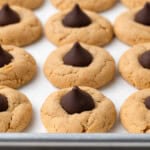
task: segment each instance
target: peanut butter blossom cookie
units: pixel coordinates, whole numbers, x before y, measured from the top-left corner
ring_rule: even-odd
[[[72,8],[75,4],[79,4],[83,9],[87,9],[89,10],[98,12],[106,10],[110,8],[115,4],[116,0],[51,0],[52,4],[58,8],[62,10],[69,9],[67,8]]]
[[[29,54],[22,49],[14,46],[0,46],[0,85],[3,85],[8,86],[14,88],[18,88],[29,82],[35,75],[36,73],[36,64],[34,58]]]
[[[139,8],[139,7],[143,7],[144,6],[146,2],[150,2],[150,0],[121,0],[123,4],[132,9]]]
[[[92,88],[86,87],[73,87],[75,88],[71,88],[63,89],[50,95],[44,103],[41,109],[41,118],[44,125],[48,131],[48,132],[53,133],[94,133],[105,132],[111,129],[114,124],[116,120],[116,111],[113,103],[107,98],[98,91]]]
[[[16,5],[27,8],[32,9],[38,8],[38,7],[42,5],[40,4],[42,4],[44,0],[0,0],[0,5],[8,4],[11,5]]]
[[[118,17],[115,23],[115,32],[118,38],[125,43],[129,45],[133,45],[148,42],[150,42],[150,3],[146,3],[144,7],[144,8],[141,9],[137,11],[138,10],[129,11],[124,13]]]
[[[124,79],[128,81],[131,84],[139,89],[141,89],[150,88],[150,43],[146,43],[148,44],[143,44],[135,46],[126,52],[125,53],[121,58],[119,64],[119,68],[120,72]]]
[[[44,71],[47,78],[53,85],[59,88],[63,88],[77,85],[80,86],[88,86],[96,88],[99,88],[105,85],[111,81],[114,77],[115,71],[115,64],[114,60],[110,54],[103,49],[99,47],[83,44],[76,43],[74,44],[68,44],[58,48],[58,49],[51,53],[45,63],[44,67]]]
[[[128,131],[128,132],[133,133],[150,133],[150,89],[144,89],[146,90],[142,90],[135,93],[128,98],[123,105],[120,112],[121,121],[124,126]]]
[[[103,45],[107,44],[112,40],[113,36],[113,31],[112,26],[109,21],[95,13],[94,12],[86,11],[81,10],[79,6],[78,5],[74,5],[76,6],[70,11],[63,11],[51,17],[48,21],[45,27],[45,32],[47,36],[48,39],[52,42],[57,45],[63,45],[69,43],[78,41],[81,42],[94,45]]]
[[[21,7],[4,5],[0,10],[0,44],[13,45],[22,46],[30,44],[40,38],[42,31],[41,24],[34,14],[31,11]]]
[[[4,86],[0,86],[0,132],[19,132],[25,129],[29,124],[31,120],[32,116],[32,106],[30,102],[26,96],[19,92],[15,90]]]

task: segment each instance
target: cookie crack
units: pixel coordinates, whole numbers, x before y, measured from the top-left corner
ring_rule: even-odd
[[[94,79],[95,83],[98,83],[96,81],[97,77],[103,70],[106,66],[108,62],[112,62],[112,60],[108,60],[110,59],[106,60],[105,59],[104,64],[100,69],[99,67],[98,75],[96,72]]]
[[[82,126],[82,131],[80,132],[85,133],[86,133],[87,130],[86,125],[81,122],[80,121],[81,128]]]
[[[150,132],[150,126],[148,124],[145,128],[144,130],[143,128],[143,133],[145,133]]]
[[[12,113],[10,120],[8,124],[8,126],[6,130],[7,133],[10,128],[13,116],[13,115]]]
[[[80,122],[81,128],[82,126],[82,131],[80,132],[85,133],[88,131],[89,127],[89,121],[91,117],[94,112],[90,111],[89,114],[89,115],[84,122]]]
[[[102,24],[99,24],[99,26],[102,30],[107,31],[107,29],[104,25],[103,27]]]
[[[15,129],[11,127],[11,125],[13,118],[15,114],[14,112],[16,108],[20,105],[24,104],[28,104],[28,102],[23,102],[19,101],[18,103],[14,103],[12,104],[16,106],[10,111],[11,115],[10,122],[9,120],[8,126],[6,130],[6,132],[9,132],[10,129],[14,130],[12,129]]]

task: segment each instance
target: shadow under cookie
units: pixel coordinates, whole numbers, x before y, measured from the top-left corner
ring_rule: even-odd
[[[99,47],[83,44],[76,43],[74,44],[70,44],[60,47],[56,50],[50,54],[45,63],[44,68],[44,72],[48,80],[55,86],[59,88],[64,88],[72,86],[87,86],[95,88],[99,88],[107,84],[114,78],[115,74],[115,64],[114,60],[110,54],[105,50]]]

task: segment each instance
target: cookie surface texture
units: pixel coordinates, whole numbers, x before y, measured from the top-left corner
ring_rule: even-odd
[[[32,116],[32,106],[30,102],[26,96],[19,92],[15,90],[4,86],[0,86],[0,105],[1,103],[0,110],[1,108],[0,115],[0,132],[20,132],[24,130],[29,124],[31,122]],[[8,104],[8,108],[2,111],[2,106],[4,109],[4,105]]]
[[[113,31],[112,26],[109,21],[95,13],[90,11],[84,11],[84,12],[91,20],[91,24],[88,25],[88,26],[72,28],[73,27],[68,27],[64,26],[62,22],[64,18],[68,13],[68,11],[63,11],[61,12],[60,12],[51,17],[47,22],[45,26],[45,32],[48,39],[50,41],[56,45],[60,46],[66,44],[68,44],[74,42],[81,42],[93,45],[97,45],[100,46],[108,44],[112,39],[113,37]]]
[[[84,67],[78,67],[64,64],[63,59],[63,58],[70,50],[74,44],[69,44],[59,47],[59,48],[50,54],[45,63],[44,68],[44,72],[48,80],[54,85],[59,88],[64,88],[74,86],[87,86],[95,88],[99,88],[105,85],[111,81],[114,77],[115,73],[115,64],[114,60],[110,54],[103,49],[99,47],[89,45],[85,44],[80,45],[84,48],[92,55],[93,59],[91,63],[88,66]]]
[[[119,39],[120,40],[125,43],[129,45],[134,45],[143,43],[150,42],[150,27],[148,25],[144,25],[135,21],[135,17],[139,10],[138,11],[136,10],[132,10],[134,11],[129,11],[122,14],[116,19],[114,27],[116,35]]]
[[[3,46],[3,49],[13,56],[13,57],[12,61],[8,64],[2,67],[0,67],[0,85],[3,85],[8,86],[12,88],[18,88],[22,86],[30,81],[35,77],[37,68],[36,67],[36,63],[33,57],[22,49],[14,46]]]
[[[124,5],[131,9],[140,8],[138,7],[143,7],[144,6],[146,2],[150,2],[150,0],[121,0]]]
[[[119,64],[119,70],[123,78],[129,82],[131,84],[137,88],[140,89],[150,88],[150,77],[149,79],[150,74],[150,70],[148,66],[149,65],[150,65],[149,59],[150,55],[148,54],[147,53],[145,57],[145,53],[150,51],[150,43],[146,43],[148,44],[143,44],[137,45],[132,48],[124,53],[121,58]]]
[[[53,133],[95,133],[106,132],[110,130],[114,124],[116,120],[116,111],[114,106],[112,102],[98,91],[92,88],[86,87],[79,87],[86,92],[91,95],[94,100],[95,106],[95,108],[89,111],[85,111],[81,113],[76,113],[71,115],[66,112],[61,106],[60,104],[60,100],[65,94],[71,90],[71,88],[63,89],[50,95],[44,103],[41,109],[41,118],[44,125],[48,132]]]
[[[150,99],[146,99],[150,97],[150,89],[146,89],[137,92],[133,94],[126,100],[121,108],[120,115],[121,121],[123,125],[127,130],[128,132],[133,133],[150,133],[150,109],[146,107],[146,105],[147,101],[150,105]]]
[[[75,4],[79,4],[83,9],[87,9],[93,11],[99,12],[104,11],[111,8],[115,4],[116,0],[50,0],[55,7],[59,9],[64,10],[70,8],[72,8]]]
[[[15,5],[23,7],[30,9],[34,9],[40,7],[42,4],[44,0],[0,0],[0,4],[1,6],[7,3],[7,4],[11,5]]]
[[[41,23],[40,22],[37,18],[33,13],[33,12],[24,8],[23,8],[16,6],[11,6],[12,9],[18,14],[20,18],[20,22],[16,23],[17,24],[13,24],[2,26],[0,26],[0,44],[10,45],[23,46],[28,45],[36,41],[41,37],[42,31]]]

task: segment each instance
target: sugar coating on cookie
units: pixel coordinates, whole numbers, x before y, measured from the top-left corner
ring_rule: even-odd
[[[150,0],[121,0],[123,4],[131,9],[140,8],[138,7],[143,7],[144,6],[146,2],[150,2]]]
[[[0,85],[3,85],[14,88],[18,88],[26,84],[34,78],[36,74],[36,63],[33,57],[22,49],[14,46],[8,46],[4,45],[6,46],[2,46],[3,50],[7,52],[6,55],[4,52],[0,52],[0,59],[1,57],[0,64]],[[2,57],[4,59],[5,57],[5,60],[2,61]],[[6,57],[7,55],[7,59]],[[9,61],[8,59],[9,57]]]
[[[4,86],[0,86],[0,132],[20,132],[24,130],[29,124],[31,122],[32,116],[32,106],[30,102],[26,96],[19,92],[15,90]]]
[[[46,100],[43,105],[41,109],[41,118],[44,125],[48,132],[53,133],[95,133],[106,132],[110,130],[113,126],[116,120],[116,111],[113,103],[107,98],[98,91],[92,88],[86,87],[79,87],[80,89],[90,95],[94,101],[95,105],[93,109],[81,112],[82,113],[75,113],[71,114],[67,113],[61,105],[61,98],[72,90],[72,88],[63,89],[59,91],[52,93]]]
[[[146,43],[148,44],[143,44],[137,45],[132,48],[124,53],[119,62],[119,70],[123,78],[129,82],[131,84],[137,88],[140,89],[150,88],[150,77],[149,79],[150,73],[150,43]]]
[[[63,11],[56,14],[51,17],[50,18],[47,22],[45,26],[45,32],[48,39],[56,45],[62,45],[67,44],[78,41],[81,42],[94,45],[105,45],[109,43],[112,40],[113,36],[113,31],[112,26],[109,21],[95,13],[90,11],[86,11],[81,9],[76,5],[73,9],[68,11],[68,10]],[[92,22],[88,24],[84,24],[84,23],[86,19],[86,22],[88,17],[91,21]],[[79,19],[80,17],[80,21],[77,25],[77,22]],[[67,24],[72,24],[69,26],[67,26]],[[82,23],[80,27],[79,24],[80,23]],[[65,21],[66,24],[64,24],[64,19]],[[86,16],[85,18],[83,17]]]
[[[15,6],[9,6],[9,11],[11,10],[19,16],[19,20],[15,23],[15,22],[12,24],[4,24],[0,25],[0,44],[13,45],[19,46],[23,46],[28,45],[34,42],[40,38],[42,33],[42,29],[40,21],[37,18],[33,13],[33,12],[24,8],[19,7]],[[2,6],[0,13],[1,20],[2,18],[3,20],[2,16],[4,15],[6,16],[3,18],[11,17],[7,20],[11,20],[9,19],[12,18],[11,12],[9,16],[8,13],[8,8],[5,8],[5,10]]]
[[[83,60],[82,55],[80,59],[74,50],[74,43],[72,44],[68,44],[61,47],[60,47],[49,55],[45,63],[44,68],[44,72],[48,80],[55,86],[60,88],[64,88],[72,86],[87,86],[95,88],[99,88],[107,84],[114,78],[115,72],[115,64],[114,60],[110,54],[103,49],[99,47],[89,45],[80,43],[81,47],[85,49],[92,57],[84,55],[84,58],[87,57],[87,59],[91,59],[85,62],[81,61]],[[68,54],[69,52],[69,55],[73,55],[72,57],[70,56],[72,60],[75,58],[74,62],[70,60],[72,64],[73,65],[69,65],[64,63],[64,59]],[[82,65],[86,63],[86,66],[80,66],[82,62]],[[77,60],[78,61],[80,62],[78,64]],[[74,64],[76,65],[74,67],[73,63]]]
[[[15,5],[27,8],[32,9],[33,9],[37,8],[41,6],[44,0],[0,0],[0,6],[5,5],[3,4]]]
[[[64,10],[70,8],[72,8],[75,4],[79,4],[83,9],[87,9],[93,11],[99,12],[104,11],[111,8],[114,4],[115,4],[116,0],[50,0],[54,6],[55,6],[59,9]]]
[[[121,121],[123,125],[127,130],[128,132],[133,133],[150,133],[150,89],[146,89],[137,92],[131,95],[124,103],[121,108],[120,115]]]
[[[120,15],[116,20],[114,26],[116,36],[123,42],[129,45],[134,45],[142,43],[150,42],[150,22],[149,18],[150,12],[150,3],[147,3],[142,9],[134,10],[126,12]]]

